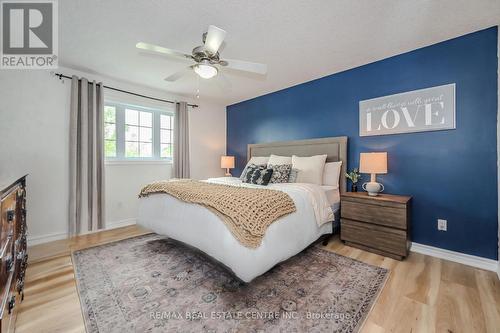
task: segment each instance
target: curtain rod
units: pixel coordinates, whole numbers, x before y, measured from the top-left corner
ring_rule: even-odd
[[[132,95],[149,99],[168,103],[174,104],[177,102],[168,100],[153,97],[140,94],[120,89],[104,85],[102,86],[107,89],[116,91]],[[59,73],[54,73],[55,76],[59,77],[60,80],[65,79],[72,79],[72,77]],[[199,106],[195,104],[187,104],[187,106],[189,106],[193,108],[197,108]]]

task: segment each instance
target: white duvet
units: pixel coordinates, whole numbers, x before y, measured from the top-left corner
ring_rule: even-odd
[[[183,202],[167,194],[154,194],[140,199],[138,218],[138,224],[150,229],[159,234],[167,236],[195,247],[209,255],[229,268],[242,280],[248,282],[267,271],[278,263],[287,259],[303,250],[322,235],[331,232],[334,215],[332,209],[324,190],[319,185],[296,183],[287,183],[283,184],[269,184],[267,188],[286,192],[294,201],[296,208],[296,212],[283,217],[271,224],[267,230],[260,246],[255,249],[245,247],[234,237],[223,222],[211,211],[200,205]],[[211,178],[207,182],[222,183],[235,186],[261,187],[257,185],[244,184],[237,178]]]

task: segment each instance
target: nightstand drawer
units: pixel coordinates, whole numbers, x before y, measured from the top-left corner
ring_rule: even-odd
[[[368,247],[391,253],[404,257],[407,255],[407,245],[406,232],[402,230],[388,228],[372,224],[356,222],[348,219],[342,218],[341,221],[341,239],[350,242],[362,245]]]
[[[407,226],[407,211],[405,205],[400,208],[363,203],[344,200],[342,204],[341,214],[343,218],[359,221],[372,223],[395,228],[406,230]]]

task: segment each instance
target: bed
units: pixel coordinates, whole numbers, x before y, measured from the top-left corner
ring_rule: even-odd
[[[272,154],[286,156],[309,156],[327,154],[327,162],[343,161],[338,188],[324,187],[318,185],[290,183],[267,185],[271,189],[275,189],[287,193],[295,203],[296,211],[277,220],[268,227],[260,245],[256,248],[245,247],[229,232],[226,226],[217,215],[203,206],[185,202],[167,194],[156,194],[140,199],[138,218],[138,224],[158,233],[197,248],[224,265],[243,281],[248,282],[267,271],[278,263],[287,259],[302,251],[321,236],[332,232],[332,224],[335,219],[335,212],[339,210],[340,193],[345,191],[346,185],[345,175],[347,152],[347,137],[333,137],[327,138],[248,145],[247,160],[254,156],[268,156]],[[206,181],[238,186],[242,183],[238,178],[232,177],[211,178]]]

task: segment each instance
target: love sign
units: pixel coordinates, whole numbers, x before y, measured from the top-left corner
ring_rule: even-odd
[[[361,101],[359,104],[359,114],[360,136],[364,136],[387,135],[392,134],[455,129],[455,84],[444,85],[423,89]]]

